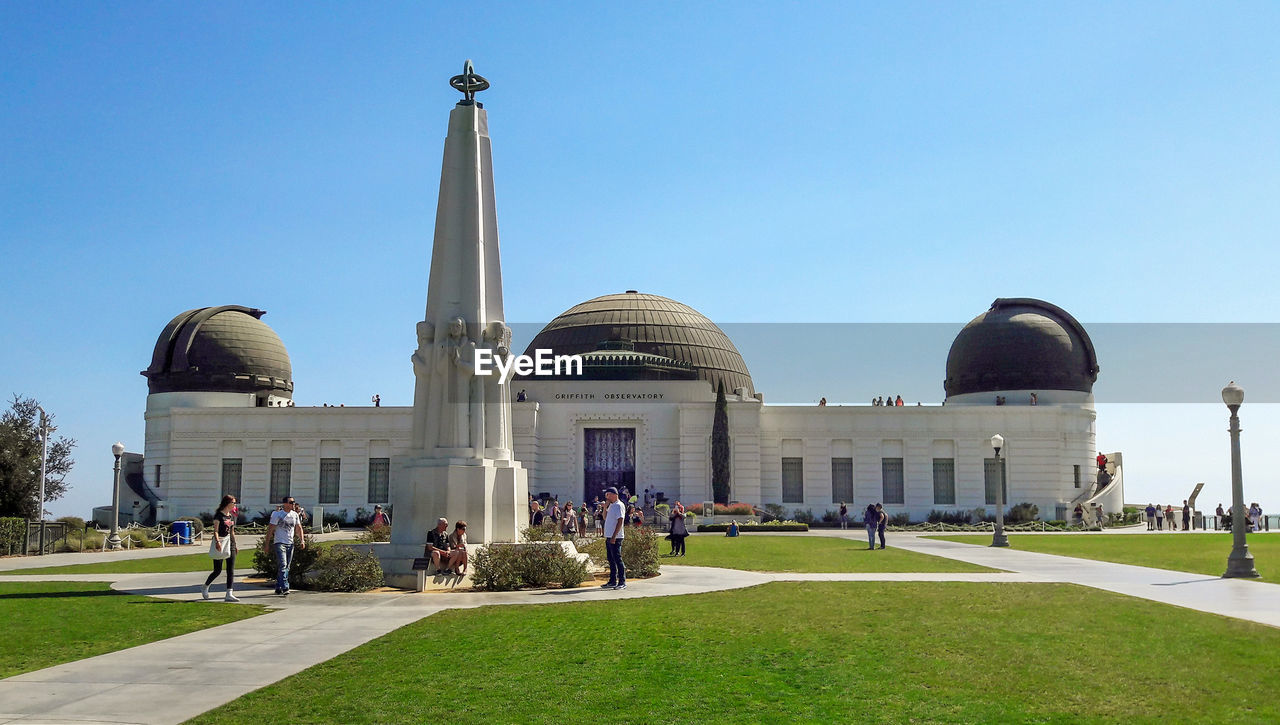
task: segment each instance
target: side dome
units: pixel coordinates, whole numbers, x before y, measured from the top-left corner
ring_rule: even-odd
[[[156,342],[150,367],[141,374],[148,378],[149,393],[196,392],[267,393],[289,399],[293,390],[291,363],[283,342],[273,330],[259,319],[266,311],[235,305],[190,309],[178,315],[167,324]]]
[[[1093,344],[1083,326],[1065,310],[1044,301],[1028,298],[1002,298],[994,301],[989,309],[969,322],[956,337],[950,349],[946,365],[945,391],[947,396],[1004,391],[1078,391],[1091,394],[1099,369]]]
[[[728,393],[745,387],[749,395],[754,394],[752,379],[742,356],[725,333],[710,320],[689,306],[662,296],[628,291],[624,293],[600,296],[570,308],[548,323],[529,344],[524,354],[533,355],[536,349],[547,349],[558,355],[584,355],[585,366],[580,380],[703,379],[714,388],[722,381]],[[608,364],[611,357],[617,357],[616,364]]]

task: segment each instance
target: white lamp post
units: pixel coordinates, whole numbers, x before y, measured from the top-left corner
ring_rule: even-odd
[[[119,489],[121,465],[121,458],[125,450],[125,444],[118,442],[112,445],[112,452],[115,458],[112,515],[110,526],[110,532],[106,544],[107,550],[117,550],[121,548],[121,538],[118,531],[119,505]]]
[[[1253,558],[1248,549],[1246,538],[1247,522],[1243,500],[1241,455],[1239,437],[1240,431],[1238,411],[1244,400],[1244,390],[1232,382],[1222,390],[1222,399],[1231,412],[1229,430],[1231,443],[1232,487],[1233,504],[1232,513],[1233,547],[1228,559],[1228,565],[1223,577],[1244,577],[1255,578],[1260,576],[1254,567]]]
[[[45,533],[44,508],[46,489],[46,478],[47,444],[49,432],[47,416],[42,407],[36,406],[40,413],[40,432],[42,444],[42,453],[40,473],[39,500],[37,515],[40,523],[39,534],[39,554],[43,555],[45,551]]]
[[[997,433],[990,440],[994,453],[999,477],[996,494],[996,519],[991,547],[1009,547],[1009,543],[1004,531],[1004,470],[1000,457],[1000,452],[1004,445],[1004,437]]]

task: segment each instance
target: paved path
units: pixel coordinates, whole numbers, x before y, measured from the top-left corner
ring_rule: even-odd
[[[624,593],[595,588],[497,593],[430,593],[384,592],[360,594],[296,593],[283,600],[268,588],[238,583],[237,594],[246,602],[267,604],[274,610],[262,616],[0,680],[0,723],[177,723],[340,654],[402,626],[445,609],[491,605],[568,602],[689,594],[746,587],[773,581],[878,581],[1069,582],[1280,627],[1280,585],[1226,580],[1199,575],[927,539],[907,534],[890,534],[892,546],[1005,570],[992,573],[763,573],[701,567],[667,566],[659,578],[631,582]],[[113,589],[175,599],[198,600],[204,572],[155,574],[131,574],[0,576],[0,580],[112,581]],[[823,535],[860,539],[862,531],[823,531]]]

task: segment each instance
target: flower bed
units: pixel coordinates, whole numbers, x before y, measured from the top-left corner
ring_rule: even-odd
[[[793,522],[773,522],[764,524],[747,523],[738,525],[740,533],[761,532],[801,532],[809,530],[809,526],[803,523]],[[698,524],[697,531],[701,533],[708,532],[726,532],[730,524]]]

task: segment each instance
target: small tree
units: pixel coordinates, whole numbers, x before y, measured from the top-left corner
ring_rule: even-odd
[[[35,399],[21,397],[15,394],[8,409],[0,417],[0,517],[11,516],[29,519],[43,518],[39,508],[40,467],[42,450],[39,405]],[[50,436],[45,474],[45,502],[62,498],[68,487],[65,478],[75,464],[70,455],[76,441],[63,437],[53,438],[52,433],[58,429],[52,424],[54,416],[47,415]]]
[[[728,503],[730,495],[730,446],[728,426],[727,405],[723,379],[718,382],[712,431],[712,490],[713,498],[716,503]]]

